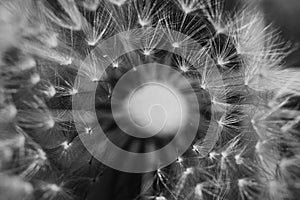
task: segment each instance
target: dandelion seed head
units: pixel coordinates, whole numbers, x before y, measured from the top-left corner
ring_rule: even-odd
[[[219,57],[217,60],[217,64],[223,67],[225,66],[227,62],[226,61],[225,62],[223,58]]]
[[[101,0],[85,0],[83,3],[84,7],[89,10],[96,11],[99,5],[100,1]]]
[[[209,155],[209,159],[211,160],[215,159],[215,158],[218,154],[215,152],[210,152]]]
[[[263,146],[265,142],[266,144],[266,141],[258,141],[255,146],[255,151],[259,154],[263,153]]]
[[[202,7],[202,3],[201,0],[176,0],[176,1],[179,5],[182,10],[185,14],[188,14],[197,10],[201,8]]]
[[[17,138],[15,145],[18,147],[24,147],[26,140],[27,139],[23,136],[21,135],[18,137]]]
[[[59,185],[53,184],[49,184],[45,187],[52,191],[56,193],[61,191],[62,190],[61,187],[57,186]]]
[[[112,64],[113,68],[119,68],[119,62],[118,61],[114,61]]]
[[[73,58],[69,57],[70,58],[66,58],[59,64],[64,65],[71,65],[73,61]]]
[[[113,4],[114,4],[120,7],[121,6],[126,3],[127,0],[107,0],[110,2]]]
[[[243,178],[241,179],[239,179],[238,182],[238,186],[241,188],[245,187],[247,184],[247,180]]]
[[[185,65],[181,65],[183,66],[180,66],[181,71],[186,72],[188,71],[188,67],[185,66]]]
[[[36,84],[39,82],[40,82],[41,78],[40,80],[40,75],[36,73],[37,74],[33,74],[31,77],[31,83],[35,85]]]
[[[236,154],[238,155],[235,155],[234,159],[235,157],[235,160],[236,164],[240,165],[243,164],[243,159],[240,154]]]
[[[21,66],[20,67],[22,70],[31,69],[35,67],[36,67],[36,61],[31,57],[27,57],[23,63],[19,65]]]
[[[6,105],[4,108],[0,109],[0,122],[2,122],[3,123],[12,121],[16,116],[18,111],[17,112],[17,108],[13,104],[9,104],[10,105]]]
[[[165,200],[167,199],[163,196],[159,196],[155,197],[155,200]]]
[[[32,185],[27,183],[28,184],[23,184],[24,190],[26,194],[31,194],[33,190],[33,186]]]
[[[184,174],[189,175],[189,174],[193,174],[194,173],[194,169],[191,167],[187,168],[184,172]]]
[[[287,186],[284,182],[280,182],[275,180],[271,180],[267,182],[267,191],[269,195],[270,198],[275,199],[283,199],[288,198],[290,194],[287,190]]]
[[[91,41],[87,41],[87,44],[90,46],[94,46],[99,42],[97,40],[93,40]]]
[[[56,93],[56,91],[55,87],[51,85],[52,86],[49,86],[45,92],[46,93],[48,97],[54,97]]]
[[[99,82],[101,79],[97,77],[95,77],[90,80],[93,82]]]
[[[177,159],[177,163],[182,164],[183,162],[183,158],[182,157],[178,157]]]
[[[91,134],[92,132],[92,128],[89,127],[85,127],[85,133],[87,134]]]
[[[64,149],[65,150],[69,149],[71,145],[72,144],[67,141],[63,142],[61,145]]]
[[[74,88],[71,89],[69,94],[71,95],[75,95],[78,94],[78,89]]]
[[[222,159],[224,159],[228,156],[228,152],[227,151],[223,151],[222,153],[221,151]]]
[[[213,24],[217,34],[220,34],[228,32],[227,31],[226,27],[225,27],[220,24],[215,23]]]
[[[55,120],[54,119],[50,117],[50,118],[45,121],[45,127],[46,129],[50,129],[54,127],[55,125]]]
[[[222,119],[221,119],[217,121],[217,124],[221,127],[223,127],[225,124]]]
[[[289,98],[283,96],[296,96],[300,94],[299,85],[299,69],[290,70],[284,61],[290,50],[291,45],[280,39],[279,33],[266,24],[263,14],[257,8],[243,7],[238,11],[227,13],[221,0],[177,0],[171,1],[149,0],[91,0],[25,1],[12,0],[0,2],[0,23],[4,31],[0,31],[0,56],[12,45],[22,53],[11,55],[13,61],[9,70],[1,63],[0,71],[4,81],[0,81],[0,119],[4,132],[10,132],[9,136],[0,136],[0,151],[9,142],[9,156],[0,157],[1,171],[9,159],[18,159],[16,163],[26,162],[25,169],[21,169],[20,175],[30,182],[36,182],[36,172],[50,179],[63,173],[63,181],[77,183],[77,174],[69,174],[80,171],[80,179],[96,175],[87,170],[92,166],[99,170],[90,160],[90,151],[82,154],[81,146],[74,142],[64,141],[80,131],[85,139],[94,136],[93,131],[98,132],[93,123],[96,122],[103,126],[114,123],[127,135],[131,127],[151,141],[151,151],[155,146],[151,139],[162,141],[170,136],[177,136],[176,131],[183,127],[197,127],[199,133],[192,144],[192,151],[185,154],[176,154],[173,161],[167,168],[159,168],[150,179],[144,179],[147,190],[143,188],[143,193],[153,193],[149,198],[160,200],[169,199],[204,199],[209,196],[213,199],[239,199],[289,199],[292,193],[289,188],[293,186],[299,189],[299,177],[297,173],[299,161],[296,127],[300,120],[299,113]],[[44,189],[42,199],[60,198],[61,191],[66,200],[74,197],[61,186],[54,184],[38,184],[27,190]],[[155,77],[141,89],[122,84],[123,96],[116,103],[118,109],[113,109],[114,94],[120,81],[130,72],[134,74],[128,82],[139,82]],[[77,96],[83,97],[81,106],[85,107],[85,95],[89,95],[94,85],[98,85],[95,95],[96,104],[80,111],[80,116],[74,116],[73,111],[77,111],[73,103]],[[184,77],[191,86],[192,91],[183,86],[183,81],[169,72],[150,71],[156,67],[161,70],[162,65],[167,65]],[[54,160],[50,163],[57,171],[42,170],[46,167],[48,157]],[[145,73],[139,74],[139,67],[145,62],[150,63]],[[119,35],[116,43],[105,46],[107,39]],[[199,106],[188,101],[191,93],[195,94]],[[63,110],[59,117],[52,117],[53,109]],[[79,187],[71,187],[70,192],[83,193]],[[198,108],[201,119],[196,119],[192,116]],[[131,119],[124,124],[117,123],[119,118]],[[105,148],[100,148],[100,155],[109,155]],[[50,147],[59,147],[59,153],[54,149],[50,151],[42,151]],[[112,67],[107,74],[103,66],[107,64]],[[97,117],[86,114],[96,109]],[[11,141],[9,137],[14,137],[15,131],[20,135]],[[124,53],[121,61],[115,54]],[[176,145],[181,145],[185,140],[178,140]],[[74,162],[77,156],[82,156],[79,162]],[[79,130],[73,125],[81,122]],[[170,179],[179,168],[180,173]],[[255,154],[248,155],[248,148]],[[130,30],[136,28],[142,30],[137,32]],[[106,139],[98,142],[106,145]],[[110,134],[109,128],[103,127]],[[132,94],[131,99],[126,94]],[[185,136],[191,133],[187,130]],[[291,104],[293,108],[286,108]]]
[[[142,27],[150,26],[149,25],[151,24],[151,20],[149,19],[142,19],[140,16],[138,22]]]
[[[51,34],[46,40],[45,38],[44,42],[51,48],[53,48],[58,47],[59,43],[58,38],[58,34],[56,33]]]
[[[175,42],[171,45],[175,48],[180,48],[181,44],[180,42]]]
[[[200,147],[197,145],[193,145],[192,148],[193,151],[197,153],[201,152],[200,151]]]
[[[41,160],[43,162],[44,162],[48,159],[47,158],[46,154],[43,150],[39,149],[37,151],[38,155],[37,153],[37,158]]]
[[[150,56],[152,52],[150,51],[152,50],[145,49],[144,51],[143,49],[143,54],[146,56]]]
[[[198,183],[195,188],[194,191],[196,196],[201,199],[203,198],[203,187],[204,187],[202,183]]]

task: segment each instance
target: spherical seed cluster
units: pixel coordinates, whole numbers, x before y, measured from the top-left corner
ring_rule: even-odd
[[[279,34],[264,22],[263,15],[258,10],[245,7],[234,13],[226,13],[220,0],[26,0],[1,0],[0,5],[0,181],[1,199],[85,199],[89,194],[89,189],[106,168],[84,147],[81,137],[97,135],[97,131],[91,122],[97,121],[112,141],[128,150],[139,152],[136,146],[145,145],[143,141],[134,141],[133,147],[126,145],[129,139],[117,125],[112,112],[111,102],[115,87],[122,77],[140,65],[152,63],[169,66],[189,81],[197,98],[198,106],[194,106],[186,116],[200,114],[197,135],[188,150],[169,166],[144,175],[139,197],[147,199],[200,199],[264,199],[274,200],[297,199],[300,185],[300,151],[299,147],[300,137],[299,129],[300,113],[300,70],[285,66],[284,59],[292,50],[292,45],[280,39]],[[95,95],[95,105],[86,105],[80,100],[81,106],[74,106],[73,99],[79,96],[83,99],[90,97],[92,84],[97,84]],[[116,48],[112,45],[103,46],[105,40],[119,34],[120,45]],[[161,148],[155,141],[150,141],[151,148]],[[96,118],[91,113],[92,108],[96,110]],[[103,155],[107,153],[105,148],[101,148]],[[126,54],[114,57],[125,50]],[[99,56],[105,50],[107,54]],[[183,99],[187,93],[182,92]]]

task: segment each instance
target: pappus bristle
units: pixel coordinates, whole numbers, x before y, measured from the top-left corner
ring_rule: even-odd
[[[3,199],[13,198],[17,200],[24,198],[25,197],[29,199],[33,191],[33,186],[29,183],[24,181],[20,178],[16,176],[8,176],[0,173],[1,181],[0,187],[3,192],[1,194]]]
[[[138,23],[142,28],[146,28],[157,22],[154,21],[157,14],[163,12],[164,9],[167,9],[167,3],[161,2],[151,2],[151,0],[144,0],[138,1],[140,0],[134,0],[134,4],[138,17]]]
[[[47,108],[42,109],[28,108],[29,109],[20,110],[18,113],[17,117],[18,121],[18,125],[23,128],[34,129],[43,129],[45,130],[53,128],[55,124],[55,122],[51,114]]]
[[[47,157],[45,152],[40,148],[38,147],[33,147],[36,145],[32,145],[32,148],[27,146],[31,146],[31,144],[26,144],[26,149],[22,150],[20,149],[18,154],[15,156],[20,158],[13,161],[12,161],[17,167],[10,169],[7,170],[8,173],[13,174],[17,174],[21,177],[26,180],[29,180],[36,176],[39,172],[46,171],[47,167],[49,167],[49,161]]]
[[[160,46],[161,43],[163,43],[163,31],[161,28],[157,27],[155,29],[151,29],[150,31],[146,29],[142,41],[142,47],[141,52],[142,50],[143,55],[148,56],[155,56],[155,54],[160,50],[157,50],[157,47]]]
[[[204,13],[204,14],[213,26],[217,34],[224,33],[228,31],[227,28],[227,24],[230,23],[230,19],[228,15],[225,11],[224,8],[224,1],[216,0],[212,0],[208,1],[206,0],[202,0],[200,1],[202,5],[200,5]]]
[[[123,1],[122,4],[115,6],[117,5],[108,5],[108,8],[110,8],[111,16],[112,14],[114,24],[115,24],[117,33],[118,33],[136,28],[137,28],[138,20],[137,12],[136,12],[133,1]]]
[[[103,61],[99,60],[99,59],[95,53],[90,53],[89,55],[81,65],[80,68],[81,68],[81,72],[85,74],[82,74],[87,77],[89,81],[93,81],[95,82],[100,81],[104,76],[105,78],[105,74],[104,65],[103,67],[100,65],[103,65]],[[117,62],[116,60],[115,62]]]
[[[108,0],[108,2],[109,2],[116,5],[120,7],[128,1],[126,0]]]
[[[42,1],[38,1],[37,4],[40,10],[54,23],[64,28],[66,28],[74,30],[78,30],[82,28],[81,17],[81,15],[76,5],[75,0],[57,0],[58,4],[52,4],[48,1],[44,0]],[[55,14],[56,10],[58,10],[63,14],[59,17]]]
[[[174,49],[183,47],[193,49],[194,45],[204,45],[207,41],[209,34],[208,29],[205,23],[204,19],[199,16],[195,15],[186,15],[183,13],[177,14],[164,12],[161,17],[162,21],[162,28],[164,28],[167,33],[167,38]],[[177,35],[173,30],[177,31]]]
[[[70,189],[64,187],[64,183],[59,184],[53,183],[48,183],[44,181],[39,181],[38,184],[39,185],[38,188],[34,191],[34,195],[38,198],[44,200],[51,200],[59,198],[59,199],[63,199],[70,200],[75,198],[75,196],[70,190]]]
[[[237,70],[238,66],[239,66],[240,58],[234,45],[232,42],[232,39],[228,36],[220,34],[215,36],[210,43],[211,55],[215,62],[221,69],[225,71],[225,73],[229,71]]]
[[[88,10],[94,11],[97,10],[98,7],[100,3],[100,0],[85,0],[79,3],[83,4],[81,5]]]
[[[159,169],[158,169],[154,176],[154,187],[157,187],[160,191],[164,192],[165,190],[167,193],[166,195],[176,199],[175,193],[171,189],[171,185],[169,185],[169,177],[167,173]]]
[[[191,182],[193,182],[192,178],[188,176],[193,176],[194,172],[192,171],[195,169],[191,168],[184,169],[186,170],[182,172],[176,185],[174,189],[175,193],[174,196],[175,194],[176,199],[181,199],[185,197],[186,195],[187,194],[181,194],[186,192],[187,191],[182,191],[187,187],[189,187],[188,184],[194,184]]]
[[[222,127],[222,133],[220,137],[220,142],[221,144],[225,144],[226,142],[227,141],[235,137],[235,136],[239,135],[242,130],[242,128],[246,127],[245,123],[245,117],[243,120],[243,115],[231,113],[227,113],[223,115],[222,115],[220,119],[217,122],[220,127]]]
[[[110,12],[102,2],[99,6],[98,4],[97,10],[93,12],[87,11],[84,15],[87,19],[83,25],[83,30],[86,36],[86,40],[88,44],[88,45],[93,46],[97,45],[100,41],[112,35],[114,30],[113,24],[113,20],[112,16]]]
[[[47,98],[51,98],[55,96],[56,94],[56,90],[54,86],[50,82],[45,80],[41,80],[36,86],[34,89],[34,91],[35,89],[40,96],[41,94],[41,97]]]
[[[59,96],[72,96],[77,94],[78,92],[78,88],[72,79],[68,79],[58,74],[56,75],[57,85],[54,86],[56,91],[56,95]]]
[[[202,8],[203,7],[203,3],[202,0],[176,0],[176,2],[178,5],[182,10],[185,14],[189,14]]]
[[[241,178],[240,180],[239,178],[237,185],[238,183],[239,194],[242,200],[251,199],[253,199],[258,198],[262,191],[262,187],[263,187],[257,180],[250,178]]]

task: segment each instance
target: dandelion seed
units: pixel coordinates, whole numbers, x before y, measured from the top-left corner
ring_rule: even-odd
[[[224,8],[224,2],[217,0],[177,0],[171,1],[149,0],[82,0],[41,0],[37,2],[30,0],[14,0],[0,2],[0,24],[4,31],[0,31],[0,70],[1,74],[0,89],[0,160],[1,172],[0,189],[4,187],[4,199],[16,199],[15,195],[24,188],[26,195],[36,190],[33,196],[39,199],[84,199],[87,187],[91,184],[91,177],[97,177],[102,164],[90,160],[98,157],[86,150],[82,143],[86,138],[95,141],[99,135],[96,125],[100,125],[115,142],[130,144],[111,125],[116,123],[111,115],[111,104],[116,83],[129,71],[134,71],[134,81],[141,82],[137,67],[146,63],[167,65],[178,70],[191,86],[199,105],[188,105],[190,114],[198,114],[202,117],[199,122],[192,117],[186,125],[193,128],[197,126],[198,134],[188,151],[174,159],[173,163],[150,174],[150,180],[143,180],[143,195],[148,194],[146,198],[159,200],[170,199],[274,199],[278,200],[295,198],[293,190],[299,189],[300,182],[299,171],[299,144],[297,127],[300,120],[298,97],[300,93],[299,69],[289,69],[285,62],[286,56],[294,50],[290,42],[283,41],[278,32],[265,22],[264,16],[257,8],[243,7],[238,11],[227,13]],[[185,98],[190,97],[176,77],[158,73],[155,75],[176,81],[176,88],[183,92]],[[99,155],[109,156],[115,154],[105,149],[107,141],[100,141]],[[10,175],[15,174],[35,184],[20,187],[21,181]],[[91,95],[96,105],[88,105],[88,101]],[[117,39],[113,41],[107,39],[117,35]],[[87,180],[88,184],[82,184],[82,177]],[[43,177],[46,182],[40,181],[38,177]],[[10,191],[6,190],[8,182]],[[126,87],[124,93],[128,92]]]

